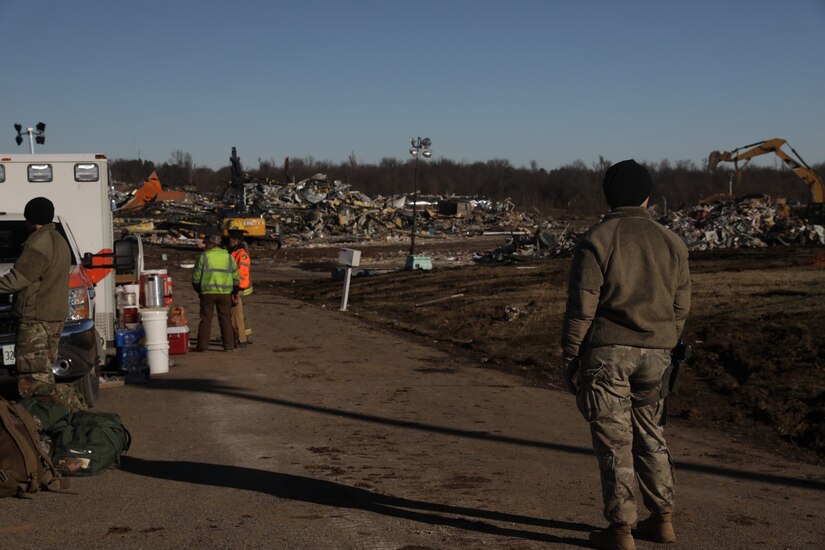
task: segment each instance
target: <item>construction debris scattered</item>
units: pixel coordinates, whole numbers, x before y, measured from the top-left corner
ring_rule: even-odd
[[[802,217],[794,217],[785,212],[778,213],[778,208],[772,205],[768,197],[761,196],[715,201],[684,210],[671,211],[664,215],[658,215],[655,209],[651,209],[654,216],[682,238],[690,250],[728,249],[766,247],[774,245],[813,244],[825,245],[825,226],[807,223]],[[475,261],[481,263],[516,262],[539,257],[570,256],[578,238],[586,229],[567,226],[560,230],[559,222],[545,222],[531,235],[513,235],[504,245],[484,255],[476,255]]]
[[[768,197],[760,196],[701,205],[685,211],[671,212],[659,219],[662,223],[681,236],[691,250],[704,250],[722,248],[751,248],[775,245],[806,244],[810,243],[825,244],[825,229],[822,225],[807,224],[803,218],[780,215]]]
[[[339,181],[329,182],[325,174],[317,174],[311,178],[290,184],[249,184],[245,192],[248,209],[265,220],[268,229],[280,235],[285,245],[321,239],[331,242],[346,242],[366,240],[399,241],[407,239],[412,223],[412,201],[407,195],[371,198]],[[135,194],[146,195],[145,185],[136,191],[117,194],[114,203],[125,205],[114,212],[115,226],[124,233],[139,234],[150,244],[176,245],[187,246],[197,242],[200,236],[218,228],[221,212],[233,206],[217,195],[187,193],[184,200],[162,200],[163,194],[153,186],[152,200],[135,200]],[[528,231],[539,224],[531,215],[516,212],[512,202],[494,203],[484,198],[462,197],[431,197],[417,196],[416,208],[418,212],[417,230],[427,234],[478,235],[497,231],[503,234]]]
[[[293,184],[250,183],[245,191],[249,211],[265,220],[268,231],[279,235],[285,247],[313,241],[335,243],[373,241],[380,242],[402,242],[408,240],[412,222],[412,202],[410,196],[370,197],[339,181],[329,181],[323,173]],[[530,259],[570,256],[576,241],[588,228],[553,219],[540,220],[532,213],[518,212],[510,201],[494,202],[483,197],[419,196],[415,205],[419,215],[416,225],[419,232],[433,236],[469,236],[502,234],[507,240],[501,247],[483,254],[477,253],[473,259],[480,263],[518,262]],[[699,250],[813,243],[825,244],[825,227],[808,223],[774,206],[769,198],[761,196],[734,200],[722,200],[660,215],[651,209],[659,221],[681,236],[691,250]],[[130,192],[115,193],[114,201],[121,206],[114,213],[115,228],[126,234],[140,234],[146,243],[182,247],[198,246],[202,236],[218,229],[222,212],[231,206],[225,198],[216,195],[163,191],[154,173],[142,187]]]

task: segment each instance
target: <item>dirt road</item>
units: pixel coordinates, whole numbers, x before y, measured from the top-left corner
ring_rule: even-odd
[[[93,478],[75,478],[68,493],[41,493],[27,500],[5,499],[0,505],[0,548],[234,548],[357,549],[554,548],[585,547],[589,530],[603,524],[596,468],[586,426],[577,414],[572,397],[558,391],[533,387],[524,380],[361,323],[348,313],[306,305],[275,294],[258,293],[248,302],[255,334],[254,344],[235,353],[212,352],[174,356],[176,365],[147,384],[105,388],[97,409],[119,413],[135,439],[120,468]],[[815,548],[825,539],[825,468],[793,463],[715,433],[678,427],[669,434],[678,472],[677,548]],[[185,304],[194,330],[197,320],[193,291],[178,282],[176,300]],[[639,541],[640,549],[658,546]]]

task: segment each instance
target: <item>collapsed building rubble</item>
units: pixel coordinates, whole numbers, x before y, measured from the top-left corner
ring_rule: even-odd
[[[660,222],[682,237],[690,250],[704,250],[720,248],[750,248],[774,245],[805,244],[810,243],[825,244],[825,230],[823,226],[808,223],[802,218],[779,214],[778,210],[767,197],[760,196],[704,204],[682,211],[673,211],[660,218]]]
[[[825,244],[825,226],[807,223],[804,218],[792,216],[773,205],[767,196],[711,201],[688,209],[672,211],[660,216],[653,207],[651,211],[655,218],[682,238],[690,250],[730,249],[764,247],[774,245],[809,244]],[[570,256],[576,241],[587,229],[565,226],[560,230],[559,222],[545,222],[530,235],[512,235],[504,245],[483,255],[477,254],[473,260],[480,263],[515,262],[534,258]]]
[[[268,228],[278,233],[286,245],[318,240],[326,242],[383,241],[402,241],[409,238],[413,213],[412,197],[404,195],[372,198],[340,181],[329,181],[323,173],[295,183],[254,182],[246,185],[245,193],[250,212],[263,217]],[[507,240],[500,247],[485,253],[476,253],[473,259],[479,263],[517,262],[528,259],[570,256],[578,238],[588,229],[565,221],[542,219],[536,214],[517,211],[511,201],[494,202],[484,197],[427,196],[419,195],[415,197],[418,214],[416,229],[423,234],[453,236],[503,235]],[[805,222],[803,218],[790,216],[765,196],[720,200],[662,214],[651,208],[654,217],[682,237],[690,250],[702,250],[810,243],[825,244],[825,227]],[[115,203],[130,206],[114,211],[115,227],[124,233],[141,234],[147,243],[196,247],[202,235],[218,229],[223,211],[233,206],[231,197],[206,194],[186,193],[184,200],[160,200],[171,195],[156,193],[155,199],[136,205],[133,192],[116,194]]]
[[[285,243],[324,239],[331,242],[345,242],[357,240],[401,240],[410,231],[413,216],[412,199],[407,195],[372,198],[339,181],[329,182],[324,174],[317,175],[297,183],[279,184],[258,182],[246,185],[245,196],[249,211],[264,218],[268,228],[278,232]],[[233,206],[231,197],[220,197],[214,194],[187,194],[185,201],[154,200],[138,205],[130,198],[135,192],[116,194],[115,204],[129,204],[129,208],[120,208],[114,212],[115,227],[125,233],[141,234],[146,242],[167,245],[188,245],[219,226],[222,213]],[[490,231],[514,232],[531,230],[538,223],[532,215],[517,212],[510,201],[495,203],[484,198],[462,197],[431,197],[417,196],[417,231],[430,234],[480,235]]]

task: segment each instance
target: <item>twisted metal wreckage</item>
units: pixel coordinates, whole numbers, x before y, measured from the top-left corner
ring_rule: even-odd
[[[323,173],[295,183],[280,184],[250,183],[245,193],[250,211],[263,217],[269,230],[280,235],[285,247],[302,243],[385,242],[407,241],[412,221],[412,205],[410,196],[370,197],[339,181],[328,181]],[[480,263],[510,262],[536,258],[569,256],[577,240],[587,229],[569,222],[539,217],[531,212],[517,212],[511,201],[495,202],[479,197],[419,196],[417,204],[419,232],[433,236],[454,237],[502,234],[508,241],[494,250],[473,256],[473,260]],[[727,199],[660,214],[652,207],[654,217],[682,237],[691,250],[755,247],[810,243],[825,244],[825,228],[798,217],[787,216],[765,196],[738,199]],[[136,204],[136,191],[115,193],[114,202],[123,206],[114,212],[115,227],[124,233],[140,234],[146,243],[179,247],[197,247],[202,236],[218,229],[222,213],[228,206],[222,198],[212,194],[185,193],[167,201],[164,193],[150,194]]]

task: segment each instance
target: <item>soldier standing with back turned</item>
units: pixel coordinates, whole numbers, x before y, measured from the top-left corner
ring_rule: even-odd
[[[638,518],[633,488],[637,481],[643,502],[652,515],[636,525],[637,537],[662,543],[676,542],[671,520],[675,499],[673,465],[661,427],[664,411],[663,378],[671,359],[670,350],[675,347],[686,322],[691,297],[687,247],[680,238],[650,217],[647,208],[653,181],[646,168],[629,159],[610,166],[603,180],[604,194],[612,210],[577,243],[572,262],[562,340],[565,381],[569,390],[576,395],[578,408],[590,425],[592,440],[600,471],[605,517],[610,523],[609,528],[591,533],[590,542],[595,548],[628,550],[636,548],[631,528]]]

